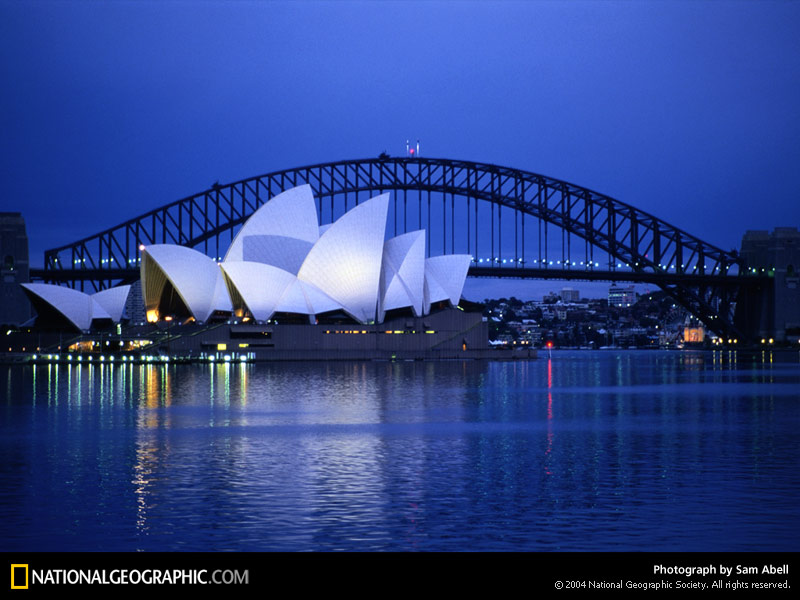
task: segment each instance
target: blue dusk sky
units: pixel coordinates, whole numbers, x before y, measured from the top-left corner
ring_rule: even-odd
[[[22,211],[28,227],[32,265],[41,266],[43,250],[68,243],[210,186],[275,170],[333,160],[403,154],[406,139],[421,139],[423,156],[476,160],[529,170],[583,185],[634,205],[723,248],[738,247],[745,230],[800,225],[797,177],[800,167],[800,2],[137,2],[0,2],[0,154],[3,183],[1,211]],[[537,295],[562,283],[469,282],[466,296]]]

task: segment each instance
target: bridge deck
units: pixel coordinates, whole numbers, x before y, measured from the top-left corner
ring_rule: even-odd
[[[704,285],[759,286],[770,280],[768,276],[696,275],[673,273],[659,273],[637,272],[622,270],[593,270],[546,268],[508,267],[480,267],[474,266],[469,269],[468,276],[482,278],[499,278],[551,280],[620,282],[658,284],[666,281]],[[95,269],[63,269],[59,270],[34,268],[30,270],[31,280],[55,283],[82,281],[92,281],[102,278],[107,278],[130,282],[139,279],[139,268]]]

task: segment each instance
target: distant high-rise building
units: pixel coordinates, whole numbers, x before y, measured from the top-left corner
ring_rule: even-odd
[[[571,288],[562,288],[560,293],[560,297],[563,302],[579,302],[580,298],[579,291]]]
[[[30,303],[19,284],[29,282],[28,242],[24,220],[20,212],[0,212],[0,324],[7,324],[18,325],[30,319],[31,315]]]
[[[624,307],[632,306],[636,301],[636,295],[634,286],[628,286],[624,287],[620,286],[610,286],[608,293],[608,302],[609,306]]]
[[[143,296],[141,286],[141,281],[137,281],[132,284],[123,313],[123,317],[128,319],[131,323],[140,324],[146,322],[146,314]]]

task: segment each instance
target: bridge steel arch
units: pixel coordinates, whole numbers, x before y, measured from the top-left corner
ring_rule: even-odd
[[[77,242],[46,251],[42,279],[83,288],[86,283],[99,290],[121,280],[138,278],[139,244],[171,243],[197,248],[220,258],[234,232],[258,207],[283,190],[307,183],[312,186],[323,223],[337,217],[335,199],[344,200],[344,211],[351,196],[357,205],[361,193],[371,194],[394,190],[394,229],[398,233],[398,211],[402,201],[402,229],[408,230],[407,191],[419,193],[419,226],[432,226],[430,193],[442,196],[442,253],[455,252],[457,228],[460,249],[474,255],[470,276],[542,277],[654,282],[720,336],[745,338],[745,333],[733,316],[740,291],[763,284],[758,277],[744,277],[739,256],[708,243],[636,207],[578,185],[523,170],[469,161],[430,158],[382,157],[372,159],[348,160],[282,170],[225,184],[173,202]],[[562,258],[554,269],[548,256],[548,226],[562,235]],[[538,259],[526,260],[525,226],[538,226]],[[565,238],[568,247],[572,238],[585,241],[585,261],[573,261],[564,250]],[[593,258],[595,248],[615,259],[604,273]],[[514,223],[513,251],[509,252],[508,210]],[[467,218],[456,219],[456,196]],[[427,220],[423,219],[423,193],[427,193]],[[505,230],[501,220],[506,213]]]

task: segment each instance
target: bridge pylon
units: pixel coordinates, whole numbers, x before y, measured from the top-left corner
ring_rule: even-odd
[[[759,278],[759,284],[742,288],[736,311],[736,322],[744,329],[751,339],[778,342],[800,342],[800,233],[796,227],[779,227],[772,232],[757,230],[747,231],[743,238],[741,250],[742,265],[741,269],[743,278]]]

